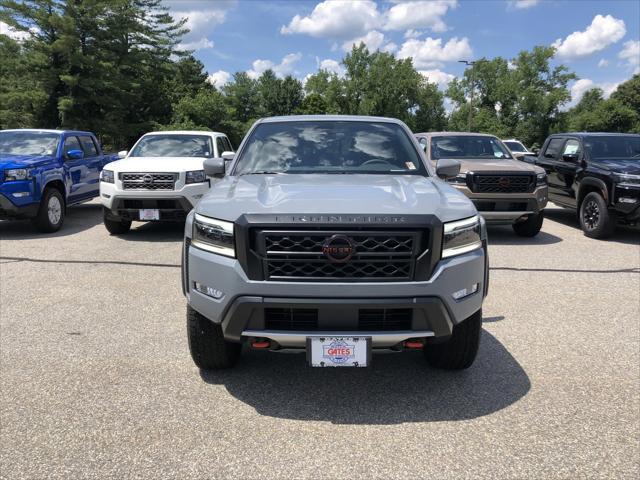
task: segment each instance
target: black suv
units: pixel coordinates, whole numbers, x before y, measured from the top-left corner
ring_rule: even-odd
[[[594,238],[606,238],[614,232],[617,222],[634,225],[640,220],[640,135],[634,134],[599,133],[581,133],[553,134],[547,138],[537,157],[528,156],[523,160],[545,168],[548,178],[549,200],[563,207],[575,209],[578,213],[581,228],[587,236]]]

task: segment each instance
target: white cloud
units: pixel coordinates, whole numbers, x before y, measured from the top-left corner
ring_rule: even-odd
[[[405,31],[404,36],[405,39],[416,38],[420,37],[424,32],[413,29],[408,29],[410,30]]]
[[[640,73],[640,41],[635,41],[631,40],[623,43],[623,49],[619,52],[618,57],[621,59],[626,61],[626,65],[634,69],[633,73],[636,74]]]
[[[602,50],[620,40],[626,34],[626,28],[623,20],[617,19],[610,15],[596,15],[591,24],[587,27],[585,31],[577,31],[572,33],[563,40],[559,38],[551,45],[557,49],[556,55],[560,58],[564,58],[568,59],[588,56]]]
[[[370,51],[374,51],[380,49],[384,42],[384,34],[378,31],[374,30],[369,32],[365,35],[343,43],[342,45],[342,49],[347,52],[351,50],[353,45],[358,46],[363,42]]]
[[[567,109],[572,107],[578,104],[586,92],[595,88],[599,88],[603,90],[604,98],[609,98],[612,93],[616,90],[620,82],[610,82],[596,83],[590,79],[585,78],[576,81],[570,88],[571,100],[565,107]]]
[[[378,12],[376,3],[370,0],[354,1],[346,0],[327,0],[316,5],[310,15],[306,16],[296,15],[287,26],[282,26],[280,32],[283,34],[304,33],[314,37],[325,37],[342,39],[355,36],[360,36],[380,26],[381,22],[380,12]]]
[[[449,9],[453,9],[457,7],[457,0],[424,0],[422,1],[411,1],[399,3],[390,8],[385,14],[386,20],[384,27],[385,30],[402,30],[420,28],[427,28],[435,32],[442,32],[447,30],[447,26],[442,18],[446,14]]]
[[[508,8],[523,10],[523,9],[527,9],[531,8],[535,6],[539,3],[539,0],[509,0],[507,3]]]
[[[319,62],[319,68],[336,74],[341,77],[344,75],[344,68],[338,61],[330,59],[326,59]]]
[[[250,78],[257,78],[268,69],[273,70],[277,77],[283,77],[295,73],[295,63],[302,59],[302,53],[292,53],[286,55],[279,64],[275,64],[273,61],[260,59],[255,60],[252,64],[252,69],[248,70],[247,73]]]
[[[39,32],[40,31],[37,27],[32,27],[28,32],[15,29],[4,22],[0,21],[0,34],[6,35],[14,40],[21,42],[31,37],[31,35]]]
[[[344,44],[344,39],[364,37],[374,31],[381,29],[386,31],[395,30],[411,30],[419,28],[429,29],[436,32],[447,31],[447,27],[442,18],[449,10],[457,7],[459,0],[415,0],[397,3],[385,11],[379,11],[376,3],[371,0],[326,0],[317,4],[309,15],[295,15],[287,25],[281,27],[280,32],[284,34],[305,34],[315,37],[329,38]]]
[[[419,73],[430,83],[437,84],[439,88],[444,89],[452,80],[456,78],[454,75],[444,72],[438,69],[431,70],[420,70]]]
[[[208,76],[207,81],[213,85],[218,88],[222,87],[230,81],[232,76],[229,72],[222,70],[218,70]]]
[[[608,66],[609,65],[609,61],[603,58],[604,59],[600,59],[597,65],[599,68],[603,68]]]
[[[472,56],[472,50],[466,37],[459,39],[455,37],[451,39],[443,45],[441,39],[434,39],[430,37],[422,41],[415,39],[409,39],[402,45],[398,54],[398,58],[413,58],[414,66],[419,69],[425,69],[434,68],[442,66],[443,62],[450,62],[468,58]]]
[[[183,50],[197,50],[213,48],[214,42],[209,38],[211,34],[217,26],[225,22],[228,10],[236,4],[236,0],[219,0],[215,2],[204,0],[165,0],[164,3],[170,10],[169,12],[175,20],[186,19],[184,27],[190,30],[183,38],[182,43],[177,47]]]

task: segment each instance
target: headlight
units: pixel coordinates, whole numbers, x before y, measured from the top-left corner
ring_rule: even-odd
[[[640,175],[617,173],[618,174],[614,174],[614,176],[615,180],[619,183],[632,184],[640,184]]]
[[[536,185],[539,186],[547,185],[547,174],[545,173],[541,173],[537,174],[537,181]]]
[[[109,170],[102,170],[100,176],[100,180],[101,182],[110,183],[114,183],[114,172]]]
[[[444,225],[444,233],[442,253],[442,259],[469,252],[482,247],[481,234],[481,226],[479,217],[476,216],[462,220],[446,223]]]
[[[229,222],[215,219],[196,214],[193,223],[192,246],[215,253],[235,258],[234,237],[233,229],[235,224]]]
[[[186,174],[186,179],[185,183],[187,184],[196,183],[201,183],[205,182],[206,178],[204,171],[205,170],[199,170],[195,171],[187,171]]]
[[[462,174],[458,174],[457,176],[450,178],[446,180],[448,183],[466,185],[467,181],[467,177],[466,173]]]
[[[10,181],[25,180],[31,177],[29,169],[9,169],[5,171],[5,181]]]

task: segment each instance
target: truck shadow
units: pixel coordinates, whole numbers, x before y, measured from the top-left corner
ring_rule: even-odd
[[[143,223],[137,222],[133,222],[132,226],[130,231],[123,235],[117,235],[117,237],[123,240],[137,242],[146,242],[150,241],[157,242],[181,242],[184,237],[184,222],[147,222]]]
[[[209,384],[224,385],[231,395],[254,408],[260,414],[278,418],[313,421],[327,421],[337,424],[397,424],[407,422],[433,422],[471,419],[493,413],[509,406],[525,396],[532,386],[524,370],[497,339],[484,330],[478,358],[469,370],[457,372],[440,371],[427,367],[421,352],[374,354],[371,366],[363,369],[319,369],[306,367],[304,353],[287,354],[247,351],[238,366],[231,371],[201,372],[202,379]]]
[[[493,245],[546,245],[555,244],[563,241],[561,238],[544,231],[544,223],[542,229],[535,237],[530,238],[518,236],[509,225],[489,225],[488,230],[489,248]]]
[[[98,203],[87,203],[68,207],[62,228],[58,231],[53,233],[44,233],[37,231],[29,220],[5,221],[0,221],[0,239],[5,240],[19,240],[70,236],[92,228],[97,225],[102,223],[102,206]]]
[[[579,233],[581,233],[580,225],[575,211],[568,209],[558,207],[556,208],[549,208],[545,209],[546,219],[554,221],[575,229]],[[610,238],[603,240],[592,240],[595,241],[599,241],[638,245],[640,244],[640,227],[632,227],[624,225],[618,225],[615,232]]]

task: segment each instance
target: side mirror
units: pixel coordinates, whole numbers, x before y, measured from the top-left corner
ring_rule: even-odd
[[[68,150],[65,155],[67,159],[73,160],[82,159],[84,156],[84,152],[81,150],[75,149],[71,149],[73,150]]]
[[[224,176],[225,172],[225,162],[224,158],[211,158],[204,160],[203,165],[204,171],[206,176],[220,178]]]
[[[576,163],[578,160],[578,154],[576,153],[573,153],[569,154],[563,154],[563,160],[567,162]]]
[[[226,160],[233,160],[235,156],[235,152],[231,151],[224,151],[223,153],[222,151],[221,157],[225,159]]]
[[[534,148],[531,150],[533,154],[537,156],[538,154],[539,156],[540,149],[538,148]]]
[[[460,171],[461,165],[459,161],[451,159],[439,159],[436,164],[436,172],[437,176],[443,179],[452,178],[458,175]]]
[[[123,159],[128,155],[128,151],[126,150],[122,150],[124,151],[119,151],[117,155],[119,159]]]

